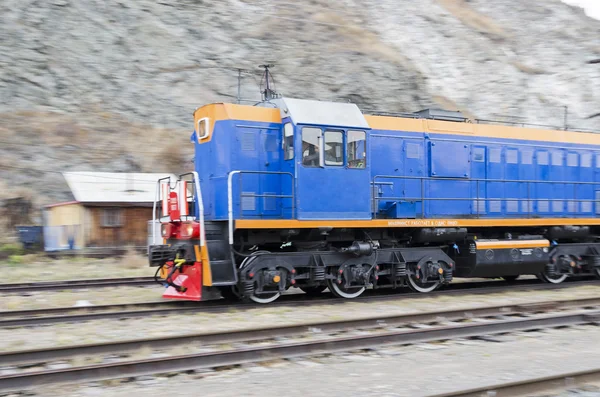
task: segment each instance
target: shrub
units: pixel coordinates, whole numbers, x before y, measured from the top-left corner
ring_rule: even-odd
[[[22,255],[24,254],[24,250],[20,244],[12,243],[8,243],[10,244],[5,244],[1,246],[0,247],[0,258],[7,258],[11,256]]]
[[[8,258],[8,263],[13,265],[22,264],[24,261],[24,257],[20,255],[10,255]]]
[[[128,247],[126,252],[121,259],[125,268],[132,269],[143,268],[148,266],[148,261],[146,257],[141,254],[132,247]]]

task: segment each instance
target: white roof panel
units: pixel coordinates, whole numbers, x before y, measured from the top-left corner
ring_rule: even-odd
[[[352,103],[334,102],[288,98],[280,98],[272,101],[280,108],[281,118],[291,117],[295,124],[303,124],[326,125],[351,128],[370,129],[369,125],[357,105]]]
[[[119,173],[97,172],[64,172],[63,175],[73,194],[76,201],[86,203],[152,203],[155,199],[158,179],[170,176],[174,182],[177,178],[175,174],[147,173]]]

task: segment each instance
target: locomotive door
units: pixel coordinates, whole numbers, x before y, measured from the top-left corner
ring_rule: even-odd
[[[480,216],[484,216],[486,211],[486,205],[487,191],[486,187],[487,181],[486,162],[487,158],[486,147],[482,146],[473,145],[471,149],[471,174],[472,178],[471,185],[471,195],[473,199],[472,210],[472,214],[478,217]]]
[[[366,131],[351,130],[301,125],[296,130],[298,136],[295,140],[297,146],[296,155],[296,206],[297,218],[305,220],[330,219],[370,219],[370,158],[363,158],[368,152]]]
[[[280,171],[288,173],[292,175],[291,179],[288,174],[284,175],[281,175],[281,195],[286,196],[292,196],[296,189],[295,160],[295,136],[294,132],[295,128],[289,117],[282,120],[283,126],[281,144],[283,154],[280,160]],[[284,198],[280,199],[282,212],[281,214],[284,219],[291,219],[294,215],[293,210],[295,197],[291,199]]]
[[[259,190],[265,196],[258,199],[261,204],[259,211],[259,215],[263,217],[281,217],[282,210],[281,205],[281,198],[279,198],[281,189],[282,179],[281,175],[273,174],[265,174],[261,176]],[[265,128],[260,130],[260,140],[261,150],[264,156],[259,163],[259,171],[266,172],[278,172],[280,151],[278,150],[279,136],[279,129]],[[289,176],[286,181],[289,185]]]
[[[371,161],[371,173],[375,179],[372,186],[372,210],[375,214],[380,213],[390,217],[388,210],[391,206],[392,199],[385,199],[386,197],[391,198],[399,198],[406,197],[404,172],[405,168],[404,141],[403,137],[397,136],[373,134],[371,137],[371,158],[380,159],[376,161]],[[416,194],[420,197],[421,193],[419,190]],[[415,216],[414,212],[411,217]]]
[[[253,173],[246,173],[239,175],[234,183],[234,197],[241,197],[240,204],[241,215],[246,218],[255,217],[281,217],[280,198],[273,197],[279,195],[281,187],[281,175],[269,174],[264,172],[278,171],[279,159],[278,140],[279,128],[270,128],[238,127],[238,140],[241,146],[241,150],[237,155],[236,162],[239,168],[243,170],[257,171]]]
[[[403,194],[409,203],[410,211],[403,211],[402,215],[410,218],[415,217],[424,217],[424,208],[427,189],[427,183],[421,179],[424,175],[423,165],[424,151],[424,146],[423,139],[415,139],[405,138],[403,150],[404,156],[404,175],[406,178],[403,182]],[[411,205],[414,201],[414,207]]]
[[[424,204],[422,199],[426,198],[428,182],[421,179],[424,174],[424,140],[419,138],[412,138],[404,136],[372,135],[371,146],[372,168],[371,174],[377,177],[373,186],[373,197],[381,197],[372,204],[373,209],[381,215],[391,218],[417,218],[423,215]]]

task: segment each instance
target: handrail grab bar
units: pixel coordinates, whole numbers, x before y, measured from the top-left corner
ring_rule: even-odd
[[[158,179],[156,186],[155,197],[155,199],[153,203],[153,210],[152,231],[152,241],[153,245],[156,245],[156,232],[155,228],[156,218],[156,204],[159,198],[161,181],[166,180],[170,181],[169,182],[169,189],[170,187],[171,180],[170,176],[166,177],[165,177]]]

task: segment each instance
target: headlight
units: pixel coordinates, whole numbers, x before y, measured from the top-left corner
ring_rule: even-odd
[[[185,222],[181,224],[180,234],[181,238],[189,238],[198,237],[199,235],[199,223],[195,222]]]
[[[170,238],[172,234],[172,225],[167,223],[161,225],[161,233],[162,237],[166,238]]]

